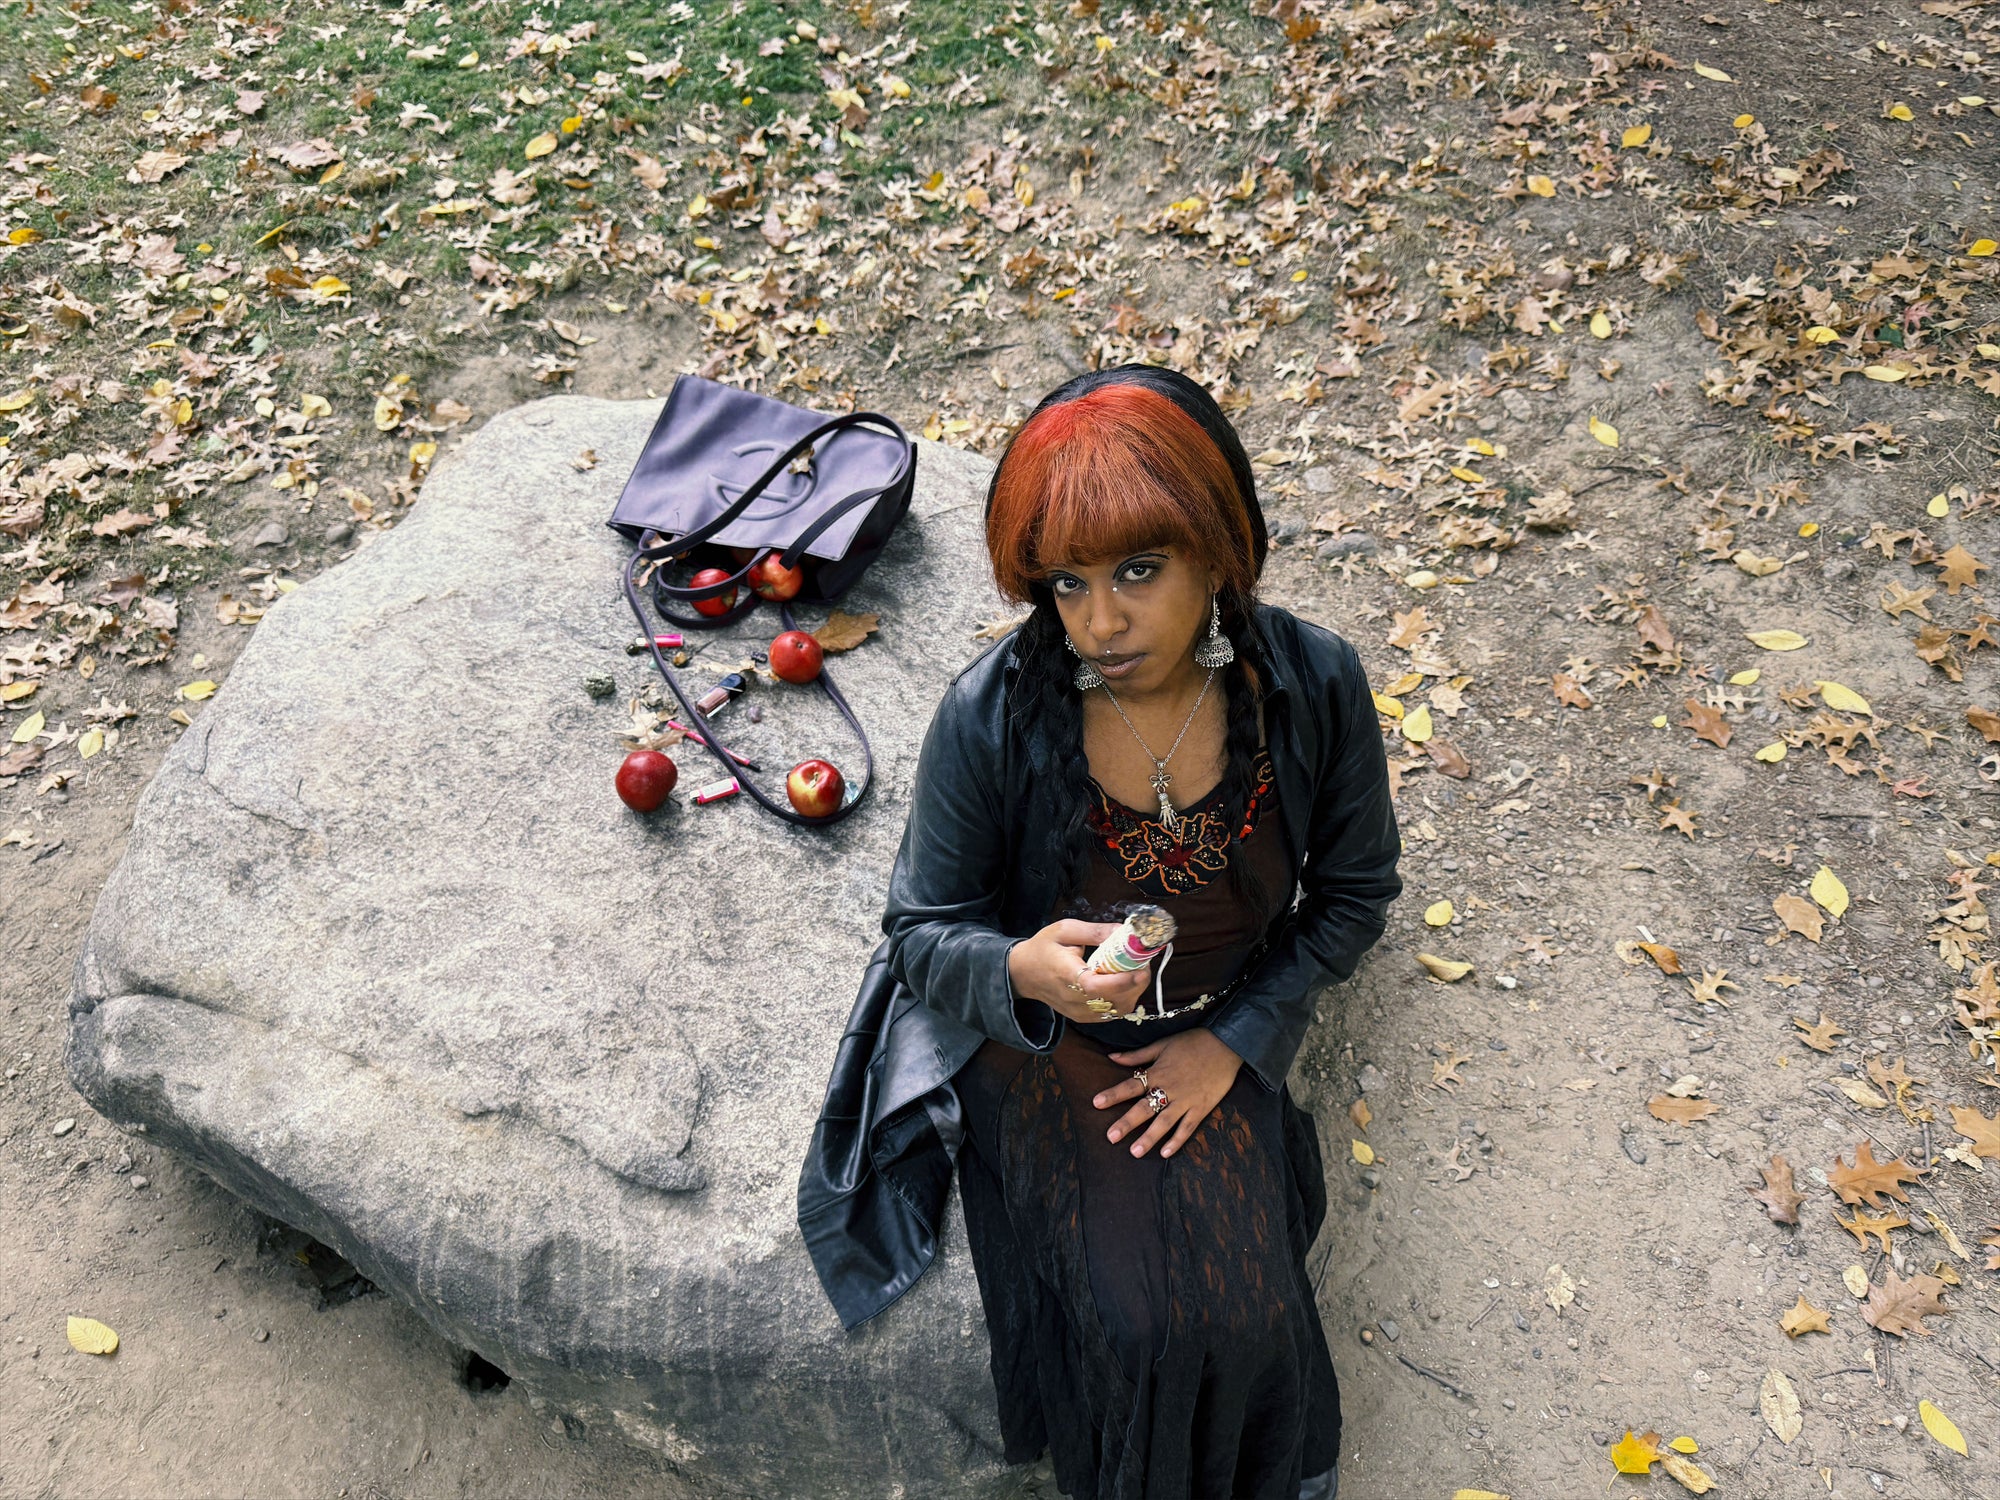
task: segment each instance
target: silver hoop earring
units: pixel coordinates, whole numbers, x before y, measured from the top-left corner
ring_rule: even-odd
[[[1211,595],[1211,620],[1208,634],[1194,652],[1194,662],[1203,668],[1213,670],[1226,666],[1235,659],[1235,647],[1221,629],[1218,596]]]
[[[1104,685],[1105,680],[1101,674],[1088,660],[1084,659],[1072,640],[1065,635],[1065,640],[1069,650],[1080,659],[1071,678],[1074,686],[1081,691],[1087,691]]]

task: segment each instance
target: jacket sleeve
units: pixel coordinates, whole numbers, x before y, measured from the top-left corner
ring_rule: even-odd
[[[1313,1014],[1313,992],[1325,984],[1346,980],[1386,928],[1386,909],[1403,888],[1397,869],[1400,847],[1384,750],[1365,677],[1356,654],[1342,642],[1335,671],[1321,687],[1327,696],[1330,753],[1316,782],[1317,795],[1310,817],[1302,899],[1257,971],[1209,1029],[1236,1052],[1266,1091],[1282,1087]]]
[[[882,927],[889,941],[891,971],[928,1006],[947,1017],[1019,1051],[1049,1051],[1056,1045],[1063,1019],[1046,1004],[1014,994],[1006,961],[1016,941],[996,926],[1005,879],[1003,864],[1008,843],[997,798],[1002,769],[993,754],[973,749],[977,736],[967,733],[965,700],[955,682],[941,702],[921,746],[907,823],[891,873]]]

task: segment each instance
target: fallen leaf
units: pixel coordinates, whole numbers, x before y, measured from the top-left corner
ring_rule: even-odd
[[[1357,1139],[1351,1141],[1351,1153],[1354,1161],[1361,1165],[1366,1166],[1374,1164],[1376,1158],[1375,1151],[1366,1143]]]
[[[1733,553],[1731,560],[1740,570],[1754,577],[1768,576],[1782,570],[1783,560],[1773,557],[1760,555],[1746,548]]]
[[[1451,960],[1425,953],[1418,953],[1415,958],[1437,980],[1448,983],[1462,979],[1474,971],[1474,965],[1468,962]]]
[[[1950,1111],[1955,1131],[1972,1142],[1969,1148],[1975,1156],[1987,1159],[2000,1159],[2000,1114],[1990,1117],[1971,1107],[1951,1106]]]
[[[1933,1333],[1920,1321],[1926,1316],[1951,1314],[1952,1310],[1942,1305],[1941,1296],[1946,1284],[1940,1277],[1920,1274],[1904,1280],[1892,1266],[1886,1266],[1884,1284],[1878,1288],[1871,1283],[1863,1313],[1864,1320],[1881,1331],[1903,1338],[1912,1332],[1929,1338]]]
[[[1842,712],[1860,713],[1872,716],[1872,709],[1864,698],[1838,682],[1820,681],[1814,684],[1826,706]]]
[[[1680,1099],[1661,1094],[1649,1100],[1647,1106],[1650,1113],[1663,1122],[1684,1126],[1716,1114],[1720,1108],[1712,1101],[1705,1099]]]
[[[1437,628],[1430,620],[1424,607],[1420,606],[1408,612],[1399,611],[1394,614],[1393,628],[1387,639],[1387,644],[1394,648],[1408,650],[1418,644],[1422,637]]]
[[[556,150],[559,143],[557,135],[552,132],[544,132],[530,139],[524,149],[524,156],[531,161],[548,155]]]
[[[1365,1132],[1374,1117],[1364,1099],[1358,1099],[1350,1106],[1349,1115],[1350,1119],[1357,1129]]]
[[[1815,1307],[1800,1293],[1793,1308],[1789,1309],[1780,1319],[1781,1328],[1789,1337],[1796,1338],[1806,1333],[1817,1332],[1831,1333],[1828,1311]]]
[[[1832,1038],[1851,1034],[1830,1019],[1822,1010],[1817,1024],[1809,1024],[1802,1018],[1794,1017],[1793,1021],[1803,1034],[1798,1038],[1802,1044],[1822,1053],[1832,1053],[1837,1045]]]
[[[1581,709],[1594,707],[1594,701],[1579,681],[1569,673],[1556,673],[1552,679],[1552,686],[1555,697],[1561,705]]]
[[[110,1355],[119,1348],[119,1335],[102,1322],[89,1318],[70,1316],[67,1320],[67,1338],[72,1347],[85,1354]]]
[[[1665,944],[1642,942],[1636,945],[1638,949],[1653,960],[1662,973],[1669,975],[1679,975],[1684,971],[1678,954],[1674,949]]]
[[[1403,736],[1408,742],[1420,744],[1430,739],[1434,731],[1432,715],[1428,705],[1421,705],[1416,709],[1406,714],[1399,726]]]
[[[1955,596],[1963,586],[1977,586],[1976,572],[1990,570],[1990,565],[1983,564],[1960,546],[1954,545],[1935,561],[1940,570],[1940,579],[1949,594]]]
[[[1622,1439],[1609,1449],[1616,1472],[1624,1474],[1646,1474],[1650,1472],[1650,1465],[1660,1459],[1660,1435],[1653,1430],[1636,1436],[1628,1429]]]
[[[1427,925],[1436,928],[1448,926],[1456,913],[1453,904],[1450,900],[1446,899],[1431,904],[1423,913],[1423,919]]]
[[[1820,942],[1824,929],[1824,920],[1818,908],[1804,898],[1794,893],[1787,892],[1775,898],[1772,903],[1775,913],[1788,930],[1816,943]]]
[[[1652,127],[1649,123],[1625,128],[1621,136],[1621,146],[1628,149],[1646,145],[1652,137]]]
[[[1761,763],[1774,764],[1784,760],[1787,753],[1787,746],[1781,742],[1773,742],[1772,744],[1762,747],[1753,753],[1753,758]]]
[[[157,519],[151,515],[125,508],[101,518],[92,524],[91,533],[97,536],[123,536],[152,526]]]
[[[1741,987],[1727,978],[1727,970],[1708,971],[1705,967],[1700,978],[1689,980],[1692,997],[1697,1003],[1715,1003],[1727,1007],[1732,1003],[1722,998],[1720,991],[1725,988],[1737,991]]]
[[[1974,706],[1966,711],[1966,719],[1971,726],[1980,732],[1987,743],[2000,743],[2000,715],[1991,710]]]
[[[875,613],[850,614],[835,608],[830,613],[827,622],[812,634],[826,653],[845,652],[861,644],[867,636],[879,629],[879,615]]]
[[[1887,1162],[1879,1162],[1874,1158],[1871,1143],[1865,1140],[1855,1146],[1855,1163],[1851,1167],[1838,1157],[1828,1176],[1829,1184],[1844,1203],[1852,1206],[1865,1202],[1872,1208],[1883,1207],[1881,1195],[1886,1194],[1903,1204],[1909,1201],[1902,1187],[1903,1180],[1915,1181],[1928,1174],[1926,1169],[1913,1167],[1898,1156]]]
[[[34,739],[43,729],[47,719],[43,711],[37,710],[13,729],[11,743],[22,744]]]
[[[1834,1080],[1836,1087],[1859,1107],[1872,1110],[1887,1109],[1889,1101],[1858,1079],[1842,1078]]]
[[[177,690],[179,697],[192,701],[200,701],[212,696],[219,685],[215,682],[210,680],[197,680],[183,686]]]
[[[1434,1060],[1432,1086],[1446,1092],[1451,1092],[1450,1086],[1464,1083],[1456,1070],[1472,1060],[1469,1056],[1458,1054],[1452,1050],[1445,1058]]]
[[[1892,1212],[1879,1217],[1872,1217],[1857,1208],[1853,1220],[1842,1219],[1836,1209],[1830,1212],[1835,1223],[1856,1237],[1865,1252],[1870,1235],[1878,1238],[1884,1253],[1888,1253],[1891,1248],[1889,1232],[1896,1228],[1909,1227],[1909,1221],[1899,1213]],[[1850,1267],[1854,1277],[1844,1277],[1851,1293],[1857,1297],[1865,1296],[1867,1289],[1866,1275],[1858,1267]]]
[[[1920,1418],[1926,1430],[1937,1442],[1962,1456],[1969,1456],[1967,1444],[1959,1429],[1940,1409],[1927,1399],[1921,1399],[1919,1405]]]
[[[1711,81],[1724,82],[1734,82],[1732,76],[1726,72],[1697,62],[1693,67],[1698,76]]]
[[[1588,421],[1588,429],[1592,437],[1607,447],[1616,448],[1620,445],[1619,429],[1603,421],[1593,414]]]
[[[1783,1156],[1774,1155],[1768,1166],[1758,1168],[1764,1179],[1764,1188],[1760,1191],[1754,1186],[1748,1189],[1757,1202],[1763,1204],[1771,1222],[1785,1224],[1798,1224],[1798,1207],[1804,1202],[1804,1195],[1796,1190],[1793,1169]]]
[[[1775,652],[1785,652],[1800,649],[1809,644],[1806,637],[1786,628],[1748,633],[1747,639],[1762,649]]]
[[[1759,1409],[1770,1430],[1783,1443],[1789,1445],[1799,1436],[1802,1429],[1802,1419],[1799,1400],[1795,1388],[1784,1374],[1774,1369],[1768,1372],[1760,1388]]]
[[[1829,868],[1823,865],[1815,873],[1809,887],[1810,896],[1837,920],[1843,916],[1849,905],[1849,894],[1845,886]]]
[[[1720,748],[1726,748],[1733,734],[1720,709],[1702,704],[1697,699],[1689,698],[1683,702],[1689,717],[1681,722],[1682,726],[1695,730],[1695,738],[1713,743]]]
[[[1668,1451],[1659,1455],[1663,1469],[1692,1494],[1700,1495],[1708,1493],[1714,1486],[1713,1479],[1689,1459],[1676,1452]]]

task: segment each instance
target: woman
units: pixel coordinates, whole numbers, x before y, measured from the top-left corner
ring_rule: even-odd
[[[988,549],[1001,592],[1034,608],[1020,628],[954,678],[925,738],[876,963],[908,991],[904,1004],[858,1002],[849,1042],[873,1042],[868,1084],[841,1095],[842,1064],[820,1125],[865,1118],[871,1144],[837,1189],[802,1181],[801,1219],[828,1290],[850,1322],[898,1296],[930,1259],[936,1213],[906,1211],[935,1188],[937,1156],[955,1151],[1009,1463],[1051,1452],[1057,1485],[1074,1500],[1331,1500],[1341,1424],[1335,1378],[1304,1263],[1325,1207],[1317,1131],[1284,1086],[1321,984],[1350,975],[1401,887],[1384,752],[1364,675],[1350,646],[1334,634],[1253,600],[1267,539],[1243,445],[1209,395],[1188,378],[1149,366],[1125,366],[1073,379],[1038,404],[998,464],[987,498]],[[1178,919],[1174,948],[1135,974],[1086,973],[1086,956],[1139,903],[1163,906]],[[852,1194],[871,1161],[896,1187],[897,1232]],[[826,1205],[844,1192],[841,1232],[827,1230]]]

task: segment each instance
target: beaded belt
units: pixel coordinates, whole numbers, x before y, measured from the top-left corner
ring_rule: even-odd
[[[1182,1005],[1149,1014],[1142,1004],[1129,1013],[1117,1019],[1140,1023],[1169,1019],[1200,1011],[1228,1000],[1246,983],[1263,959],[1268,949],[1267,941],[1260,939],[1247,956],[1237,977],[1213,993],[1205,993]]]

